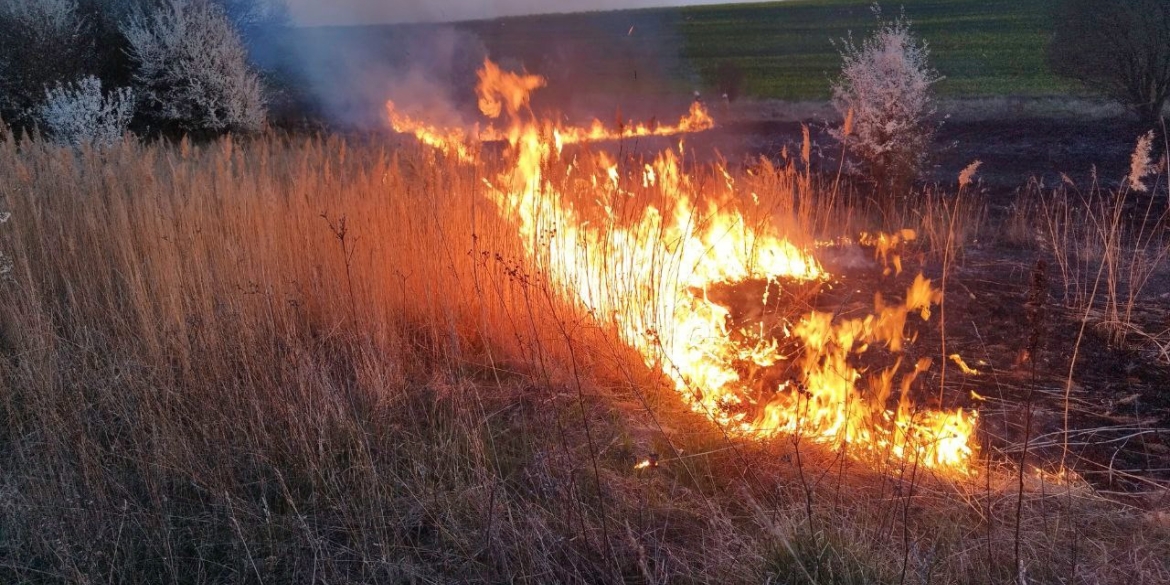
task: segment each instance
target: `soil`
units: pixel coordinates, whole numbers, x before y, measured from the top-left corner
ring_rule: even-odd
[[[1062,462],[1101,491],[1166,498],[1170,480],[1170,366],[1132,339],[1118,342],[1082,314],[1066,308],[1056,293],[1054,268],[1027,254],[1014,254],[1003,248],[973,251],[949,277],[946,301],[948,347],[964,356],[980,374],[976,376],[961,375],[955,367],[946,384],[953,394],[974,392],[985,398],[970,403],[980,409],[983,438],[994,456],[1018,461],[1027,439],[1029,461],[1042,469],[1057,470]],[[1142,322],[1170,328],[1170,302],[1158,302],[1142,308]],[[929,345],[938,335],[936,329],[923,340]],[[1069,431],[1065,453],[1066,405]]]

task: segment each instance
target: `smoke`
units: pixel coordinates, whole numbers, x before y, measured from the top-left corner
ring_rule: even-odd
[[[289,108],[339,127],[354,129],[378,129],[386,127],[384,104],[391,99],[402,109],[440,121],[457,123],[463,120],[459,110],[474,102],[475,65],[483,61],[486,50],[476,36],[449,25],[326,27],[291,29],[264,50],[266,68],[277,71],[289,94]]]
[[[631,120],[673,119],[686,112],[697,84],[697,78],[682,58],[684,39],[681,33],[681,15],[672,11],[660,12],[623,11],[588,15],[543,17],[539,24],[519,22],[507,25],[525,29],[520,34],[537,36],[543,33],[551,38],[542,51],[525,54],[525,65],[548,78],[548,88],[538,93],[534,99],[534,106],[561,112],[571,120],[578,122],[596,117],[608,123]],[[509,34],[501,29],[500,36]]]
[[[672,11],[622,11],[581,15],[552,15],[445,24],[428,24],[316,27],[292,29],[267,52],[270,68],[280,70],[300,111],[310,103],[317,116],[338,127],[361,129],[385,129],[384,103],[391,99],[400,111],[437,123],[469,125],[480,119],[475,104],[476,71],[488,56],[505,69],[543,75],[549,84],[535,93],[532,108],[542,115],[558,117],[577,123],[597,118],[607,123],[628,120],[675,119],[686,111],[698,80],[682,59],[681,15]],[[400,5],[408,13],[423,3]],[[360,15],[336,16],[341,20]]]

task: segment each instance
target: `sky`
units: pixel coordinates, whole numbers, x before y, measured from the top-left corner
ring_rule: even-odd
[[[294,22],[303,26],[361,24],[374,24],[423,21],[442,22],[528,14],[606,10],[699,4],[725,3],[744,0],[573,0],[567,2],[563,0],[287,0]]]

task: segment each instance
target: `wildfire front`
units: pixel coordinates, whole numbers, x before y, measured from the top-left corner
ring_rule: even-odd
[[[682,161],[683,146],[666,148],[631,174],[604,151],[566,151],[567,145],[648,136],[668,137],[711,129],[715,122],[699,102],[675,125],[631,125],[613,130],[596,121],[586,129],[536,118],[529,105],[530,93],[546,84],[540,76],[506,72],[488,60],[479,73],[479,106],[491,124],[475,129],[434,127],[386,105],[391,126],[470,165],[480,164],[480,142],[507,141],[504,169],[484,181],[487,197],[524,242],[528,261],[563,301],[584,307],[624,344],[638,351],[647,366],[663,373],[688,405],[734,435],[760,440],[791,433],[818,443],[847,447],[850,456],[872,462],[894,459],[962,476],[971,471],[976,412],[922,408],[911,397],[914,380],[933,366],[926,357],[904,367],[902,353],[909,318],[928,320],[942,296],[929,280],[918,275],[900,303],[885,303],[878,294],[872,313],[845,319],[820,310],[797,311],[782,300],[798,294],[815,295],[818,288],[833,278],[806,247],[759,211],[759,203],[721,163],[707,173],[720,181],[699,180],[696,171]],[[866,370],[856,363],[859,356],[879,346],[888,352],[894,363]],[[790,167],[776,171],[777,180],[798,184],[802,177]]]

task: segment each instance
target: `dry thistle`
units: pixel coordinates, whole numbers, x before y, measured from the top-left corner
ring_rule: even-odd
[[[802,126],[802,132],[803,140],[801,154],[802,159],[807,168],[809,167],[811,159],[811,147],[810,132],[808,127],[806,124]]]
[[[1149,188],[1143,183],[1144,178],[1153,172],[1151,153],[1153,137],[1153,131],[1148,131],[1139,138],[1134,151],[1131,156],[1131,169],[1127,179],[1130,187],[1134,190],[1141,192],[1146,192]]]
[[[1022,349],[1017,359],[1018,364],[1035,360],[1044,338],[1044,334],[1046,318],[1046,307],[1048,299],[1048,265],[1044,259],[1039,259],[1033,268],[1028,296],[1024,305],[1028,335],[1027,347]]]
[[[982,164],[980,160],[975,160],[962,170],[959,175],[959,185],[960,189],[967,187],[972,181],[978,169]]]

